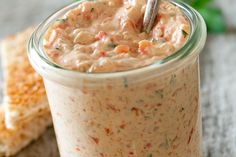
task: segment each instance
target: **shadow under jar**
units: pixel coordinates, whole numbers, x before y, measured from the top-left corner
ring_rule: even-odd
[[[191,32],[188,40],[184,46],[176,52],[168,57],[158,61],[153,64],[140,68],[121,72],[101,73],[93,73],[89,74],[65,69],[51,62],[45,53],[43,47],[43,38],[46,31],[54,21],[63,15],[69,10],[76,7],[80,1],[64,8],[54,14],[41,24],[33,34],[29,42],[29,58],[32,65],[43,77],[49,101],[52,114],[60,152],[62,157],[167,157],[202,157],[201,142],[201,107],[199,101],[199,55],[205,43],[206,37],[206,27],[203,19],[194,9],[182,3],[170,2],[180,8],[189,20],[191,27]]]

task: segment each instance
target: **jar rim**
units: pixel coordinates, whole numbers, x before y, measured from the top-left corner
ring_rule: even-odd
[[[75,7],[86,0],[81,0],[83,1],[76,2],[65,7],[54,13],[50,16],[43,22],[41,23],[32,35],[29,42],[28,47],[28,53],[29,59],[34,68],[38,69],[39,67],[44,69],[48,68],[54,71],[58,74],[59,73],[66,73],[70,76],[76,76],[81,78],[85,78],[96,79],[121,77],[138,74],[142,73],[156,69],[164,69],[168,66],[174,63],[178,63],[189,56],[197,56],[200,52],[204,46],[206,39],[206,26],[204,21],[202,17],[198,12],[188,5],[182,2],[175,2],[170,0],[170,2],[180,8],[183,12],[190,22],[191,28],[191,32],[188,39],[185,44],[181,48],[171,55],[163,59],[157,61],[149,65],[139,68],[116,72],[94,73],[86,73],[68,69],[62,67],[52,62],[47,58],[43,49],[43,39],[46,32],[50,25],[57,19],[65,14],[69,10]],[[37,56],[37,61],[32,58],[33,56]],[[40,65],[37,63],[39,59],[41,60]]]

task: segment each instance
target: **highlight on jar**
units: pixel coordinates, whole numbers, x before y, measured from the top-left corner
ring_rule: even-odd
[[[29,58],[34,68],[43,77],[52,115],[61,157],[93,156],[95,157],[128,156],[144,157],[161,156],[202,157],[201,108],[199,100],[199,55],[205,43],[206,37],[206,28],[205,23],[201,15],[188,5],[171,1],[159,1],[155,0],[143,1],[127,1],[115,0],[107,1],[81,1],[68,6],[57,12],[41,24],[31,37],[29,44]]]

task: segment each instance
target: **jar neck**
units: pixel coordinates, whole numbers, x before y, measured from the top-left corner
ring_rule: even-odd
[[[156,77],[156,75],[161,75],[167,71],[177,67],[183,64],[188,61],[196,58],[199,54],[204,46],[206,38],[206,26],[204,21],[200,14],[196,12],[193,8],[183,3],[171,2],[182,10],[191,23],[191,31],[190,36],[187,42],[183,47],[173,54],[166,58],[148,66],[137,69],[127,71],[110,73],[95,74],[91,74],[83,73],[62,68],[48,60],[43,49],[43,38],[45,33],[51,24],[57,19],[63,15],[69,10],[78,6],[78,3],[83,3],[82,2],[78,2],[64,8],[51,16],[39,26],[37,30],[33,34],[29,42],[28,52],[30,61],[37,72],[41,74],[44,78],[66,84],[66,85],[71,84],[72,80],[82,83],[85,79],[93,84],[98,84],[107,79],[119,79],[125,77],[134,78],[134,81],[143,81],[135,78],[139,75],[145,76],[154,72]]]

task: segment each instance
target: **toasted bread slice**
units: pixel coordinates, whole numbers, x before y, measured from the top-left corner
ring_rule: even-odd
[[[35,118],[30,120],[25,123],[20,123],[22,124],[18,127],[14,129],[7,129],[5,125],[5,120],[3,106],[0,106],[0,157],[4,156],[8,156],[15,155],[15,154],[34,140],[35,140],[45,131],[47,127],[51,125],[51,119],[50,112],[46,111],[41,115],[36,116]]]
[[[33,31],[33,28],[29,28],[23,32],[17,34],[13,36],[8,37],[7,39],[3,40],[1,46],[2,62],[3,66],[4,88],[4,98],[3,102],[5,113],[6,128],[15,128],[22,123],[26,121],[33,119],[39,115],[44,115],[43,112],[48,113],[49,109],[45,90],[42,79],[39,74],[34,71],[29,62],[27,55],[27,44],[30,37]]]

